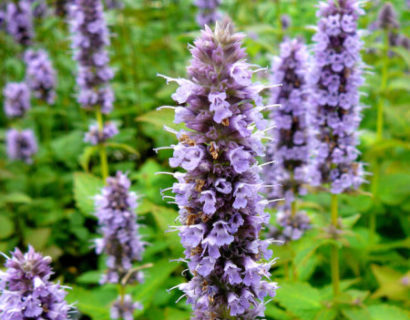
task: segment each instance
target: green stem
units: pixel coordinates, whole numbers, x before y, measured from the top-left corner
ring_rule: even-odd
[[[337,244],[333,244],[331,250],[331,273],[333,289],[334,296],[337,296],[339,293],[339,281],[340,277],[339,272],[339,257],[338,248]],[[339,227],[338,226],[338,197],[336,194],[332,194],[331,199],[331,225],[335,228]]]
[[[296,214],[297,208],[296,204],[296,200],[293,200],[291,203],[291,217],[294,217]]]
[[[384,37],[384,43],[382,55],[383,62],[381,76],[381,80],[380,93],[378,101],[377,116],[377,140],[378,142],[382,139],[383,135],[384,117],[383,113],[384,104],[385,100],[383,96],[385,92],[387,84],[388,66],[389,59],[388,58],[389,43],[388,36],[387,32],[385,32]]]
[[[99,152],[101,165],[101,172],[103,180],[106,181],[107,178],[109,174],[108,162],[107,157],[105,146],[105,144],[100,144],[99,148]],[[98,126],[99,131],[102,132],[104,124],[103,121],[103,117],[100,109],[97,109],[96,114]]]

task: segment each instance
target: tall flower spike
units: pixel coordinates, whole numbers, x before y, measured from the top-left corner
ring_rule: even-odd
[[[198,13],[196,19],[197,23],[202,27],[206,25],[211,26],[213,26],[222,16],[220,12],[218,10],[219,5],[221,4],[222,0],[195,0],[195,4],[198,8]]]
[[[53,104],[55,99],[56,78],[56,74],[48,55],[46,51],[42,50],[35,51],[31,50],[27,50],[24,55],[24,59],[27,68],[26,73],[26,82],[34,94],[35,97],[44,101],[49,104]]]
[[[379,28],[387,30],[395,29],[399,28],[399,23],[397,18],[397,14],[391,2],[386,2],[380,10],[378,16],[377,24]]]
[[[37,151],[38,147],[36,141],[33,131],[28,129],[20,131],[15,129],[9,129],[6,134],[6,138],[7,152],[9,159],[14,160],[21,160],[29,164],[33,163],[32,157]]]
[[[10,2],[7,4],[6,15],[6,19],[7,31],[14,39],[17,43],[24,45],[30,45],[34,36],[33,21],[32,11],[30,2],[27,0],[20,0],[16,2]]]
[[[24,116],[27,111],[31,108],[30,97],[30,91],[26,83],[22,82],[22,83],[11,82],[13,83],[8,83],[5,87],[3,91],[4,99],[4,111],[6,115],[10,118],[15,118]]]
[[[79,88],[78,101],[83,108],[90,109],[101,107],[101,112],[107,114],[112,110],[114,98],[113,92],[108,82],[113,78],[113,72],[108,65],[109,61],[109,57],[105,47],[109,45],[109,34],[103,14],[103,6],[100,0],[75,0],[71,8],[71,21],[72,45],[74,52],[74,58],[78,63],[77,84]]]
[[[314,65],[310,75],[310,80],[312,87],[312,98],[311,102],[312,110],[311,126],[316,131],[315,138],[315,144],[311,149],[316,151],[314,162],[311,170],[312,174],[312,185],[330,184],[330,191],[335,194],[358,188],[363,181],[363,165],[356,161],[359,153],[356,147],[358,143],[358,135],[357,130],[361,120],[361,107],[359,103],[359,86],[363,83],[360,52],[362,44],[357,29],[357,20],[363,13],[359,6],[359,1],[353,0],[331,0],[321,3],[318,13],[319,20],[317,33],[313,38],[315,45]]]
[[[271,83],[283,84],[271,90],[271,104],[281,104],[272,110],[270,115],[275,127],[272,131],[273,141],[267,146],[267,162],[274,162],[270,165],[264,166],[264,175],[266,184],[273,185],[269,194],[269,198],[285,198],[285,209],[289,209],[291,203],[298,195],[307,193],[303,185],[308,184],[307,170],[309,153],[308,146],[308,131],[307,127],[308,87],[306,80],[306,75],[308,71],[307,63],[308,55],[305,45],[299,40],[285,40],[281,45],[279,57],[275,57],[272,62],[272,74]]]
[[[0,319],[5,320],[23,320],[28,319],[61,320],[67,320],[70,307],[65,301],[66,292],[60,284],[55,284],[50,281],[50,276],[53,274],[50,267],[51,257],[44,257],[38,253],[30,246],[28,252],[24,254],[18,249],[13,252],[11,258],[8,258],[5,264],[6,271],[0,274]]]
[[[260,101],[259,91],[262,87],[252,84],[251,77],[253,72],[246,60],[246,53],[241,47],[243,35],[233,32],[232,26],[226,23],[217,24],[214,33],[207,25],[190,50],[193,57],[188,68],[188,79],[166,79],[178,82],[179,86],[172,98],[177,102],[185,105],[176,108],[175,123],[184,122],[190,130],[178,132],[179,143],[174,147],[173,157],[169,160],[171,167],[180,167],[187,171],[176,175],[178,182],[174,183],[173,190],[179,209],[181,226],[177,227],[184,247],[189,269],[193,277],[189,282],[178,285],[194,308],[193,320],[225,319],[231,316],[237,319],[255,319],[264,315],[264,297],[275,295],[276,284],[265,280],[270,277],[269,270],[273,262],[259,263],[260,257],[271,258],[272,252],[266,249],[269,242],[259,240],[259,234],[264,223],[268,223],[269,217],[264,211],[265,202],[257,192],[262,188],[255,156],[263,156],[263,148],[259,135],[252,132],[253,125],[262,130],[265,122],[254,104]]]

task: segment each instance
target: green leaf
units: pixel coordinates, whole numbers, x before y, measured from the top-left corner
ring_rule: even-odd
[[[173,122],[174,120],[174,111],[175,110],[163,108],[165,109],[156,110],[148,112],[136,118],[137,123],[138,122],[146,122],[151,124],[160,128],[164,128],[164,125],[175,129],[181,128],[183,127],[182,125],[178,125]]]
[[[37,228],[35,229],[26,229],[25,232],[25,237],[24,241],[26,245],[31,245],[38,250],[42,250],[46,245],[51,234],[51,229],[49,228]]]
[[[345,317],[349,320],[370,320],[372,319],[370,314],[368,310],[365,308],[351,308],[353,307],[346,309],[342,309],[342,312]]]
[[[98,151],[99,146],[87,146],[82,153],[79,158],[79,162],[83,169],[87,172],[89,171],[89,162],[93,154],[97,153]]]
[[[409,320],[410,318],[409,312],[399,308],[395,306],[384,304],[381,304],[377,305],[373,305],[368,307],[368,310],[371,316],[371,320]]]
[[[26,204],[31,202],[33,200],[27,195],[22,193],[16,192],[12,192],[14,193],[10,193],[3,195],[0,196],[0,204],[5,204],[9,203],[11,204],[24,203]]]
[[[109,142],[105,144],[107,145],[106,146],[116,149],[121,149],[127,152],[138,156],[139,157],[140,155],[138,151],[130,146],[126,144],[120,143]]]
[[[0,216],[0,239],[4,239],[7,238],[13,234],[14,230],[14,224],[12,220],[3,214],[1,215]]]
[[[410,67],[410,54],[408,50],[402,47],[396,46],[394,47],[390,47],[389,49],[398,54],[404,59],[407,65],[407,67]]]
[[[90,174],[78,172],[74,174],[74,196],[77,206],[83,214],[88,215],[93,215],[94,209],[94,201],[93,197],[100,192],[104,185],[102,180]]]
[[[62,135],[62,136],[52,141],[51,146],[54,152],[57,159],[73,169],[78,165],[78,156],[82,153],[84,145],[83,138],[84,133],[81,131],[73,131],[66,135]]]
[[[404,201],[408,197],[410,196],[410,183],[409,185],[410,178],[410,174],[402,173],[396,173],[392,174],[384,175],[380,177],[379,190],[378,192],[380,197],[383,202],[389,205],[397,205]]]
[[[290,317],[290,315],[285,311],[281,309],[272,302],[267,304],[265,313],[266,315],[267,316],[272,318],[276,320],[288,320]]]
[[[317,320],[331,320],[335,319],[337,315],[337,311],[326,307],[321,310],[320,310],[314,319]]]
[[[188,311],[183,311],[175,308],[169,307],[171,308],[166,308],[164,312],[164,320],[185,320],[190,318],[190,312]]]
[[[82,284],[97,284],[100,282],[101,278],[102,275],[100,271],[89,271],[82,274],[77,278],[76,282]]]

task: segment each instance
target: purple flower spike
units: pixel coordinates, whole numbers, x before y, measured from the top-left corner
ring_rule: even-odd
[[[273,60],[271,83],[283,85],[272,89],[271,103],[281,105],[274,108],[270,115],[275,125],[272,131],[273,142],[268,145],[266,161],[273,163],[264,167],[264,175],[266,184],[274,186],[268,189],[269,198],[285,198],[285,208],[290,208],[290,204],[299,195],[306,192],[302,185],[307,184],[307,169],[309,153],[308,146],[308,134],[306,117],[308,105],[308,86],[306,80],[308,55],[305,45],[299,40],[287,40],[281,44],[280,56]]]
[[[220,12],[218,10],[219,5],[221,4],[222,0],[195,0],[195,4],[198,8],[198,13],[196,19],[198,25],[202,27],[206,25],[210,26],[214,25],[216,21],[220,20],[222,16]]]
[[[276,240],[280,240],[284,243],[297,240],[301,238],[305,232],[307,230],[311,229],[311,221],[308,215],[304,211],[296,212],[293,217],[288,209],[287,211],[279,211],[276,220],[280,228],[271,227],[270,232],[270,236]]]
[[[118,171],[116,176],[107,178],[107,186],[103,188],[100,195],[95,196],[95,201],[96,213],[103,238],[96,240],[96,251],[99,255],[103,253],[107,255],[106,264],[108,268],[108,272],[104,275],[101,281],[103,283],[122,283],[125,276],[127,280],[125,284],[132,283],[136,281],[141,282],[143,279],[143,272],[132,272],[132,262],[141,261],[145,243],[142,241],[138,231],[139,227],[136,221],[137,219],[135,212],[137,205],[137,195],[129,190],[131,184],[126,175]]]
[[[399,22],[397,18],[397,14],[395,9],[391,2],[386,2],[380,10],[378,16],[377,24],[380,29],[389,30],[396,29],[400,27]]]
[[[30,92],[29,88],[26,83],[18,83],[12,82],[14,83],[8,83],[5,87],[3,92],[4,98],[4,111],[6,115],[10,118],[15,118],[24,116],[27,111],[31,108],[30,99]]]
[[[37,151],[38,147],[36,141],[33,131],[29,129],[20,131],[13,129],[7,130],[6,136],[7,152],[9,159],[14,160],[21,160],[29,164],[33,163],[32,157]]]
[[[109,57],[106,48],[110,43],[109,38],[109,34],[103,14],[103,6],[100,0],[75,0],[71,8],[71,19],[72,47],[74,51],[74,58],[78,63],[77,84],[79,88],[78,101],[84,109],[92,109],[100,107],[102,112],[106,114],[113,110],[114,94],[108,82],[113,78],[113,72],[109,66]]]
[[[53,104],[55,99],[56,78],[56,74],[48,55],[46,51],[42,50],[35,51],[31,50],[27,50],[24,55],[24,59],[27,68],[26,73],[26,81],[31,90],[34,94],[35,97],[44,101],[49,104]]]
[[[193,131],[181,131],[177,134],[179,142],[174,148],[174,154],[170,161],[171,167],[182,167],[187,172],[174,175],[179,180],[172,187],[179,208],[180,220],[183,225],[178,227],[192,279],[187,283],[180,284],[179,288],[184,292],[194,311],[193,320],[225,319],[231,316],[237,319],[253,319],[263,316],[264,305],[263,300],[267,295],[274,297],[277,284],[268,281],[270,275],[268,271],[273,262],[261,263],[260,258],[270,259],[271,253],[267,248],[267,244],[259,239],[259,233],[269,217],[264,211],[265,202],[257,191],[263,189],[256,158],[264,150],[260,140],[263,134],[254,127],[264,129],[260,108],[255,108],[254,104],[260,101],[259,92],[262,86],[253,84],[250,79],[254,71],[246,61],[245,50],[241,48],[243,35],[233,32],[232,26],[227,23],[217,24],[214,33],[207,25],[191,49],[192,59],[188,71],[188,79],[166,79],[178,82],[179,88],[173,97],[176,102],[185,104],[176,108],[176,118]]]
[[[310,122],[315,134],[314,144],[311,150],[315,150],[313,165],[311,169],[311,184],[315,186],[322,184],[330,184],[330,191],[335,194],[358,188],[363,181],[363,165],[356,161],[359,152],[356,147],[358,143],[358,135],[357,130],[361,120],[361,107],[359,103],[359,86],[363,83],[360,52],[362,45],[357,28],[357,19],[364,13],[359,6],[359,1],[351,0],[332,0],[321,4],[318,14],[319,18],[318,30],[313,39],[316,43],[313,69],[310,74],[310,80],[312,91],[311,101],[312,109]]]
[[[56,320],[68,320],[68,313],[71,308],[65,301],[66,292],[60,284],[55,284],[50,281],[50,278],[53,273],[50,266],[51,261],[51,257],[44,257],[38,253],[30,246],[28,252],[24,254],[18,249],[13,252],[11,258],[8,258],[5,264],[6,271],[0,274],[0,319],[5,320],[26,320],[33,319]]]
[[[117,126],[113,123],[111,122],[107,122],[104,126],[102,131],[99,130],[98,125],[99,124],[94,124],[90,125],[89,130],[85,135],[84,140],[84,142],[87,142],[93,145],[95,145],[100,144],[105,142],[109,139],[117,134],[118,134],[118,130]]]
[[[20,0],[17,2],[8,2],[6,10],[6,18],[7,32],[13,37],[15,41],[22,45],[30,45],[34,36],[33,21],[32,11],[30,2],[27,0]]]
[[[132,301],[132,297],[129,295],[125,295],[123,301],[122,301],[120,297],[115,301],[111,309],[111,318],[113,319],[132,320],[134,319],[133,315],[134,311],[138,309],[141,310],[143,307],[141,303]]]

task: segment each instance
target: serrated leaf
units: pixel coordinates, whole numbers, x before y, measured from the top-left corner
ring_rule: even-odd
[[[74,197],[76,202],[76,206],[80,209],[83,214],[88,215],[93,215],[94,209],[94,201],[93,197],[100,192],[104,185],[102,180],[90,174],[84,173],[74,173]]]

